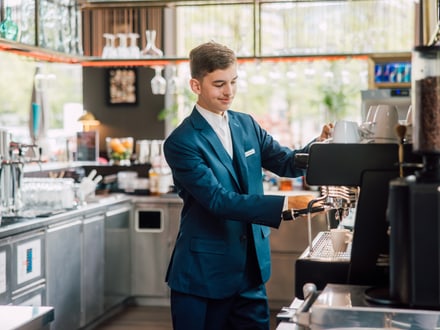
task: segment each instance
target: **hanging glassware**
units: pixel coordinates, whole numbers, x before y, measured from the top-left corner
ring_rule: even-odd
[[[0,23],[0,37],[6,39],[10,40],[17,41],[19,29],[17,24],[13,21],[12,16],[11,7],[7,6],[6,9],[6,16],[4,20]]]
[[[168,81],[167,85],[168,93],[173,94],[177,94],[179,90],[180,86],[180,84],[177,75],[177,68],[176,66],[172,66],[171,71],[171,76],[168,80]]]
[[[145,48],[142,52],[142,56],[145,57],[163,57],[163,51],[156,47],[155,43],[156,39],[156,30],[146,30],[146,37],[147,43]]]
[[[166,91],[166,87],[167,83],[165,79],[162,75],[163,66],[154,66],[153,68],[155,71],[155,75],[152,79],[151,81],[151,85],[152,93],[155,95],[164,95]]]

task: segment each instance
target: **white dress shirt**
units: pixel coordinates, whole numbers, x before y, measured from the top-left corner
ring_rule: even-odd
[[[228,114],[226,110],[222,115],[206,110],[197,104],[196,103],[196,108],[199,112],[207,121],[216,133],[225,149],[231,158],[233,158],[233,151],[231,134],[229,126]]]

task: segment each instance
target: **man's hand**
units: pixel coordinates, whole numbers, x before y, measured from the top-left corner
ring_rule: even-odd
[[[308,203],[317,197],[313,195],[297,195],[295,196],[289,196],[288,199],[288,208],[291,209],[304,209],[308,207]]]
[[[324,125],[322,129],[321,134],[317,139],[317,141],[321,142],[331,137],[334,125],[331,123],[327,123],[329,124]]]

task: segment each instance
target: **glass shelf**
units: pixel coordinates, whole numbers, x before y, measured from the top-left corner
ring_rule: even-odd
[[[174,65],[180,63],[187,62],[188,58],[170,57],[139,59],[103,59],[99,57],[93,57],[73,55],[63,53],[24,44],[0,38],[0,51],[7,51],[18,55],[30,57],[40,61],[80,64],[85,67],[101,67],[124,66],[159,66]],[[359,59],[374,59],[384,56],[388,58],[394,58],[399,59],[404,58],[410,61],[411,55],[410,51],[405,53],[367,54],[333,54],[301,55],[265,56],[238,57],[238,62],[241,63],[255,61],[282,62],[306,61],[321,60],[338,60],[346,58]]]

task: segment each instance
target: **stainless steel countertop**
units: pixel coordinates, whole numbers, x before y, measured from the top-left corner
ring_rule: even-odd
[[[80,217],[85,214],[89,214],[99,210],[103,207],[126,201],[130,202],[131,200],[129,196],[122,194],[115,194],[106,196],[89,201],[87,204],[79,206],[73,209],[42,217],[22,217],[2,218],[0,229],[0,239],[3,238],[27,231],[34,230],[66,220],[76,216]]]
[[[182,200],[175,194],[166,194],[158,196],[140,196],[121,193],[114,193],[106,195],[97,195],[88,199],[86,204],[77,207],[73,209],[50,215],[43,217],[29,217],[3,218],[0,227],[0,239],[27,231],[34,230],[66,220],[75,217],[80,217],[86,214],[90,214],[94,212],[99,212],[104,207],[109,207],[115,204],[127,202],[138,204],[141,203],[182,203]]]
[[[318,296],[309,309],[307,317],[301,319],[309,320],[309,325],[301,327],[291,322],[283,322],[278,325],[277,330],[312,329],[312,330],[331,329],[438,329],[440,325],[440,310],[417,309],[405,308],[405,306],[395,306],[384,304],[379,304],[370,302],[367,294],[371,288],[367,286],[346,285],[338,284],[328,284]]]
[[[54,311],[53,307],[41,306],[0,306],[0,322],[2,330],[18,330],[22,329],[31,330],[38,330],[42,329],[54,320]]]

